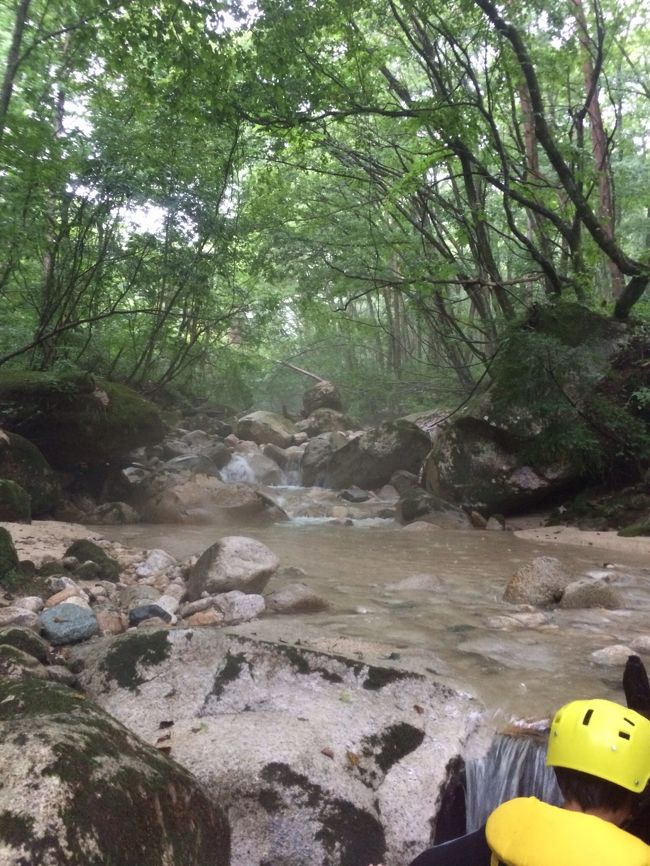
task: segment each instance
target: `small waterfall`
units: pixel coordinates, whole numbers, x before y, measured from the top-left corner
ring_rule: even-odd
[[[230,483],[237,483],[254,484],[256,481],[255,475],[246,458],[235,453],[231,458],[228,464],[220,470],[220,474],[223,481]]]
[[[301,485],[301,472],[302,452],[298,451],[295,453],[289,453],[286,465],[284,467],[285,485],[295,487]]]
[[[535,796],[544,801],[556,805],[562,801],[553,771],[545,766],[546,740],[541,738],[525,735],[510,736],[498,734],[494,739],[486,755],[480,759],[466,762],[466,832],[472,832],[482,826],[491,812],[500,804],[512,798],[523,796]]]

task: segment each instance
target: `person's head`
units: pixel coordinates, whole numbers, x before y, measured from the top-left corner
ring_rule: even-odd
[[[631,812],[650,779],[650,721],[636,712],[613,702],[600,699],[573,701],[558,710],[551,724],[546,764],[554,768],[560,789],[567,803],[588,812],[610,813],[622,821]]]

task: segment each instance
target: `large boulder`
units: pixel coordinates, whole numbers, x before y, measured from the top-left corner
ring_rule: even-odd
[[[127,387],[97,379],[89,373],[62,374],[22,372],[0,374],[0,421],[6,430],[22,435],[37,446],[52,466],[58,469],[74,469],[82,465],[95,466],[104,464],[140,446],[152,444],[161,440],[163,435],[163,424],[157,408]]]
[[[318,382],[307,390],[303,396],[303,413],[306,417],[320,409],[329,409],[339,412],[343,411],[342,403],[337,387],[331,382],[323,380]]]
[[[207,461],[206,465],[218,469],[227,464],[231,456],[231,452],[222,440],[201,430],[193,430],[188,432],[177,429],[172,431],[171,438],[167,438],[162,442],[163,456],[170,459],[182,457],[191,458],[203,458]]]
[[[431,492],[484,513],[512,513],[538,506],[581,488],[587,480],[605,476],[631,477],[650,462],[650,412],[641,396],[650,385],[650,370],[645,363],[648,349],[647,335],[635,325],[616,322],[573,302],[534,307],[519,327],[514,327],[490,369],[492,381],[488,389],[471,400],[465,411],[439,426],[424,468],[425,487]]]
[[[503,600],[511,603],[544,606],[550,606],[559,603],[565,589],[571,582],[572,578],[566,571],[560,560],[554,557],[537,557],[530,562],[519,568],[509,581],[504,592]]]
[[[20,435],[0,431],[0,478],[20,486],[29,495],[31,516],[38,516],[51,511],[59,502],[61,495],[61,487],[57,476],[39,449],[29,441]]]
[[[309,441],[303,453],[301,465],[301,476],[302,484],[307,487],[323,485],[328,465],[332,454],[350,441],[350,437],[340,432],[330,432],[316,436]]]
[[[209,523],[222,519],[237,522],[254,517],[264,517],[269,511],[269,502],[248,485],[240,483],[227,483],[215,477],[200,475],[195,477],[169,483],[160,490],[149,493],[144,492],[139,503],[139,509],[145,520],[154,523]]]
[[[254,539],[242,536],[225,536],[206,550],[199,558],[190,573],[187,588],[187,598],[191,601],[198,599],[205,591],[209,594],[223,593],[235,590],[250,593],[260,593],[277,570],[280,563],[278,558],[266,545]]]
[[[393,473],[400,469],[417,473],[431,446],[429,437],[413,423],[403,420],[392,422],[386,422],[353,439],[330,455],[324,472],[323,485],[336,489],[357,486],[364,489],[375,489],[389,483]]]
[[[0,681],[0,763],[4,770],[0,790],[0,860],[4,866],[25,866],[29,864],[64,864],[71,866],[155,866],[168,863],[177,866],[226,866],[230,863],[230,838],[228,822],[221,808],[189,773],[152,746],[145,743],[96,706],[68,687],[27,677],[17,681]]]
[[[238,421],[235,432],[239,439],[252,441],[259,445],[263,445],[268,443],[276,445],[281,448],[286,448],[292,444],[294,435],[298,432],[293,422],[279,414],[266,411],[256,411],[243,417]]]
[[[510,511],[534,505],[568,487],[575,476],[569,464],[559,461],[554,465],[537,470],[522,463],[520,455],[524,447],[524,440],[505,429],[482,418],[467,416],[456,421],[441,431],[426,459],[423,474],[425,486],[429,492],[489,513]]]
[[[405,490],[396,507],[395,516],[398,522],[404,525],[417,520],[422,520],[442,528],[467,529],[471,528],[471,521],[462,509],[432,494],[428,493],[420,487],[413,486]]]
[[[83,687],[111,713],[150,743],[159,739],[161,721],[168,725],[170,754],[198,777],[227,810],[232,823],[232,865],[270,864],[274,866],[364,866],[371,863],[407,863],[430,843],[443,789],[451,769],[480,723],[481,709],[471,697],[414,673],[305,649],[299,646],[251,639],[233,630],[202,628],[158,632],[145,636],[128,634],[73,649]]]
[[[297,430],[306,433],[311,437],[327,432],[353,429],[358,426],[346,415],[341,412],[328,408],[319,408],[314,411],[304,420],[297,422],[296,426]]]

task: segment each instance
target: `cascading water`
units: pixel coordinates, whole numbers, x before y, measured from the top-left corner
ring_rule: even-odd
[[[221,469],[220,473],[222,480],[228,483],[235,483],[256,484],[256,479],[254,473],[245,457],[235,454],[231,458],[228,464]]]
[[[482,826],[491,812],[500,804],[512,798],[523,796],[534,796],[548,803],[557,805],[562,801],[553,771],[545,766],[546,741],[542,738],[525,735],[510,736],[498,734],[494,739],[486,755],[479,759],[466,762],[466,831],[471,832]]]
[[[300,486],[301,482],[301,471],[302,451],[295,454],[289,454],[284,470],[284,474],[285,478],[284,483],[286,486],[295,487]]]
[[[245,455],[233,454],[228,464],[220,470],[220,477],[227,483],[241,483],[251,485],[260,485],[266,483],[257,477],[254,466]],[[277,481],[272,482],[272,486],[289,487],[297,487],[300,483],[300,467],[301,455],[290,456],[285,467],[281,472],[281,478]],[[281,471],[276,467],[279,474]]]

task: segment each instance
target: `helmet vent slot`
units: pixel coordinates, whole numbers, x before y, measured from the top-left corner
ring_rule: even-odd
[[[583,719],[582,724],[586,726],[590,724],[589,723],[593,714],[593,709],[588,709]]]
[[[629,732],[619,731],[619,737],[626,740],[630,740],[630,736]]]
[[[635,726],[635,722],[625,717],[624,716],[624,720],[625,722],[633,727]]]

